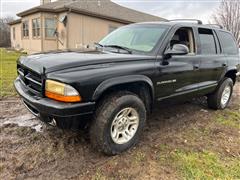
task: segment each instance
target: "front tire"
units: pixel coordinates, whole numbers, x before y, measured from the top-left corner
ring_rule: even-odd
[[[97,149],[102,152],[108,155],[115,155],[127,150],[136,144],[143,129],[146,119],[146,109],[144,104],[140,98],[136,95],[132,93],[128,92],[118,92],[107,97],[100,103],[96,111],[95,117],[92,124],[90,128],[90,136],[92,145]]]
[[[225,78],[222,82],[218,87],[216,91],[212,94],[208,95],[208,104],[209,108],[216,110],[219,109],[225,109],[228,105],[231,98],[231,97],[233,90],[233,83],[232,79],[228,78]]]

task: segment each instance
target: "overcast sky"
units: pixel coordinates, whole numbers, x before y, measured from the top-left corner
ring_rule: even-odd
[[[115,2],[123,6],[148,13],[165,18],[169,19],[182,18],[195,18],[203,20],[206,23],[208,23],[209,19],[214,11],[219,5],[219,0],[112,0]],[[0,12],[1,17],[8,16],[15,16],[17,13],[38,5],[40,4],[40,0],[0,0],[1,7]]]

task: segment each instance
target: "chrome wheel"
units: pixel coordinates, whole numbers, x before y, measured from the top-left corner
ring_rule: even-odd
[[[110,132],[112,140],[117,144],[123,144],[129,142],[134,136],[137,131],[139,124],[139,115],[135,109],[131,108],[124,108],[126,109],[122,109],[115,117],[112,123]]]
[[[226,105],[228,102],[231,95],[231,87],[230,86],[226,86],[223,91],[221,99],[221,102],[222,106],[226,106]]]

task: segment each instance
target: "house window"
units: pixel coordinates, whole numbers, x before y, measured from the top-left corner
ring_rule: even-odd
[[[29,37],[29,25],[28,21],[24,21],[22,25],[22,33],[23,37]]]
[[[49,38],[53,38],[55,35],[56,27],[56,23],[55,19],[51,18],[46,18],[45,21],[45,37]]]
[[[33,37],[40,37],[40,18],[36,18],[38,19],[33,19],[32,22],[32,33]]]
[[[116,30],[118,27],[110,26],[109,27],[109,33],[110,33]]]
[[[16,33],[15,35],[16,32],[14,31],[16,31],[14,26],[12,30],[13,34],[13,40],[17,39],[16,38]]]

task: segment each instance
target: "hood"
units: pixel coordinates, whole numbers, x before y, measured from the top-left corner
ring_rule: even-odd
[[[147,59],[151,57],[149,56],[141,55],[125,54],[102,52],[95,51],[93,52],[82,53],[76,52],[67,52],[57,53],[39,54],[22,57],[19,60],[19,64],[24,66],[40,74],[42,74],[44,68],[46,73],[57,71],[65,69],[83,66],[95,65],[107,63],[113,63],[132,60],[136,60]]]

